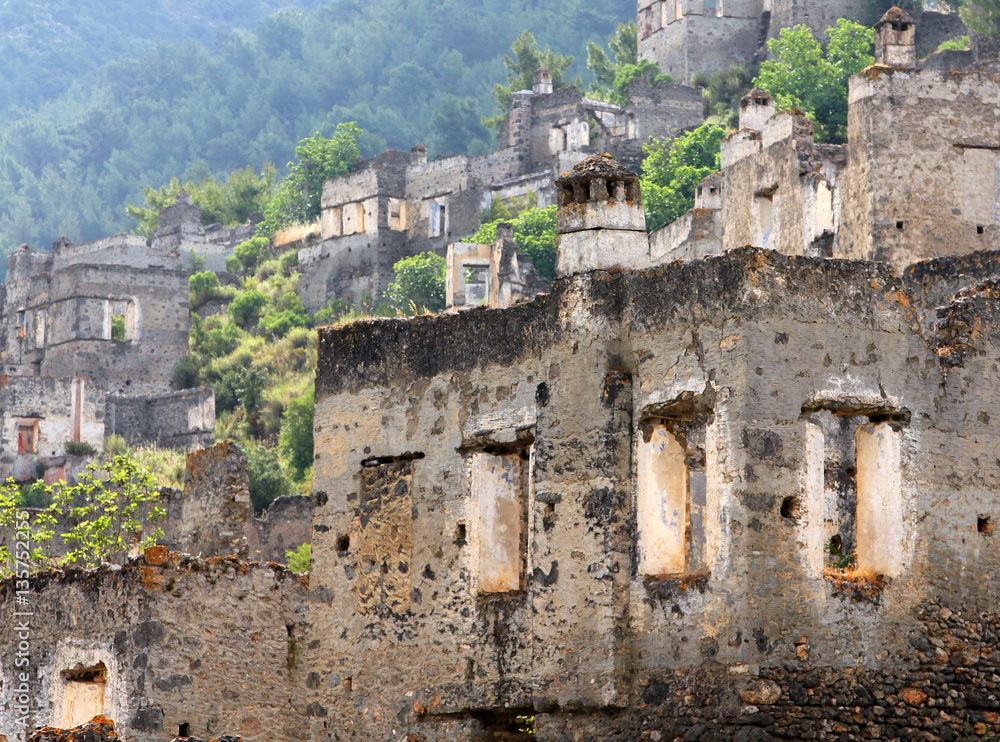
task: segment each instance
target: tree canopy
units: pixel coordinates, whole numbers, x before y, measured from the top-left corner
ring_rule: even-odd
[[[553,90],[558,90],[570,84],[579,84],[579,81],[567,81],[564,76],[574,61],[574,57],[556,53],[549,48],[539,49],[535,36],[527,29],[512,44],[513,57],[504,54],[503,63],[507,73],[506,84],[497,83],[493,89],[493,98],[503,114],[510,110],[513,104],[513,92],[532,89],[536,71],[542,67],[547,68],[552,76]],[[502,116],[490,121],[498,123]]]
[[[801,25],[782,30],[778,37],[767,42],[773,58],[763,62],[754,85],[774,95],[779,109],[802,109],[815,124],[817,142],[845,143],[847,134],[848,84],[850,77],[875,62],[871,53],[874,42],[874,30],[845,19],[840,19],[835,26],[827,30],[829,41],[825,50],[807,26]]]
[[[643,148],[645,156],[641,178],[641,186],[648,230],[652,232],[667,226],[693,207],[696,187],[706,177],[719,169],[721,141],[725,135],[725,130],[717,126],[706,124],[674,140],[651,139]]]
[[[495,241],[498,224],[502,222],[512,223],[514,240],[519,251],[531,260],[541,277],[550,282],[554,280],[556,262],[557,206],[543,208],[530,208],[522,212],[514,218],[505,217],[488,221],[469,239],[472,243],[491,244]]]
[[[963,0],[960,10],[962,19],[971,30],[984,36],[993,37],[1000,35],[1000,0]]]

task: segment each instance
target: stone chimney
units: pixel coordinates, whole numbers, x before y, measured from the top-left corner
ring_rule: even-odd
[[[649,266],[649,246],[638,177],[607,154],[590,156],[557,180],[559,206],[558,217],[557,276],[567,276],[575,273],[596,270],[638,270]]]
[[[876,33],[876,63],[890,66],[912,68],[917,66],[915,31],[915,23],[912,17],[898,7],[894,7],[887,11],[875,27]]]
[[[720,173],[713,173],[705,178],[696,188],[695,203],[695,209],[716,210],[722,210],[722,178]]]
[[[553,85],[552,76],[550,70],[541,66],[536,71],[534,76],[533,91],[534,95],[549,95],[553,93]]]
[[[758,88],[753,88],[740,101],[739,127],[741,130],[748,129],[758,131],[763,131],[765,124],[776,112],[775,98],[769,93]]]
[[[426,164],[428,159],[426,145],[419,143],[411,147],[412,163],[416,165],[421,164]]]

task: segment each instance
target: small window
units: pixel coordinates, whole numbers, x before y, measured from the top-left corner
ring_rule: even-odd
[[[19,310],[16,317],[18,337],[23,339],[26,335],[26,318],[24,310]]]
[[[900,220],[899,219],[896,223],[896,229],[900,231],[904,230],[904,221]]]
[[[467,265],[464,267],[465,273],[465,306],[475,306],[489,303],[489,295],[490,265]]]
[[[472,455],[473,554],[476,561],[475,568],[476,584],[479,593],[510,593],[521,590],[524,571],[526,538],[525,517],[526,504],[525,491],[527,465],[522,456],[527,456],[526,450],[508,453],[495,454],[480,451]]]
[[[18,454],[32,454],[37,453],[38,419],[23,419],[18,421]]]
[[[94,667],[79,666],[61,673],[63,685],[59,712],[56,716],[61,728],[68,729],[84,724],[95,716],[103,715],[105,707],[105,695],[107,671],[104,663],[99,663]]]
[[[45,310],[40,310],[36,313],[35,326],[35,346],[42,349],[45,345],[46,319],[46,314]]]
[[[446,231],[446,210],[444,205],[437,202],[431,202],[429,206],[429,237],[440,237],[444,235]]]
[[[683,574],[687,567],[689,504],[689,478],[686,452],[683,444],[676,435],[663,424],[655,424],[643,431],[638,444],[637,503],[640,572],[645,576],[660,577]]]

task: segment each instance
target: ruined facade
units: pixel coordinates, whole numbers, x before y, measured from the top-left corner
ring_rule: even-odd
[[[241,735],[244,740],[307,740],[308,730],[300,688],[304,686],[302,656],[307,634],[305,580],[276,565],[248,564],[232,558],[195,559],[155,547],[123,567],[106,566],[96,571],[68,570],[34,575],[26,598],[36,618],[32,622],[30,691],[33,710],[25,727],[19,724],[15,702],[18,682],[16,621],[4,621],[0,630],[5,644],[0,653],[4,699],[0,706],[0,732],[10,740],[23,739],[37,726],[73,727],[100,713],[113,719],[120,739],[168,741],[176,736],[197,735],[206,739],[226,733]],[[5,606],[13,606],[15,583],[11,579],[0,585],[0,596]]]
[[[767,57],[766,41],[778,36],[781,30],[804,24],[820,37],[842,17],[866,23],[871,4],[865,0],[638,0],[638,22],[639,56],[657,63],[663,71],[682,81],[690,81],[696,73],[712,73],[728,69],[733,64],[747,65]],[[942,41],[968,33],[957,14],[925,10],[919,18],[918,40],[923,56],[932,53]],[[996,58],[985,52],[980,57]],[[966,63],[972,60],[961,57]]]
[[[879,25],[878,64],[850,80],[847,145],[816,144],[812,124],[798,112],[776,112],[773,98],[764,91],[753,90],[742,99],[739,131],[723,140],[720,173],[701,187],[720,191],[713,203],[699,202],[693,213],[651,237],[653,262],[709,255],[749,243],[791,254],[889,261],[899,273],[912,263],[934,257],[997,249],[997,179],[1000,127],[995,112],[1000,89],[993,74],[968,70],[959,72],[894,65],[888,62],[914,61],[912,18],[891,12]],[[697,220],[706,225],[701,231],[689,227]]]
[[[324,183],[321,243],[300,251],[299,294],[309,311],[319,310],[331,297],[357,304],[368,298],[378,300],[394,277],[393,265],[402,258],[429,250],[445,256],[449,245],[473,234],[480,226],[483,212],[499,201],[523,206],[548,206],[555,203],[554,179],[588,153],[609,151],[624,162],[639,163],[642,143],[652,136],[665,137],[702,123],[702,102],[699,88],[667,83],[654,87],[640,80],[632,86],[628,108],[588,99],[573,87],[552,91],[551,76],[543,69],[537,72],[534,90],[514,92],[514,106],[499,129],[497,152],[477,157],[457,156],[428,161],[425,147],[417,144],[410,153],[388,152],[360,163],[355,172]]]
[[[548,290],[549,283],[540,276],[531,259],[517,249],[511,224],[502,223],[497,226],[497,236],[492,244],[454,243],[448,246],[446,273],[446,303],[448,308],[472,308],[478,306],[497,308],[507,307]]]
[[[332,599],[313,602],[310,710],[313,740],[601,740],[945,739],[998,734],[993,674],[1000,656],[993,575],[1000,561],[993,534],[996,437],[990,427],[1000,408],[981,383],[1000,368],[1000,348],[995,335],[997,253],[977,253],[916,263],[897,276],[891,263],[791,256],[748,246],[717,257],[638,268],[648,240],[635,226],[642,204],[624,169],[594,157],[560,181],[560,276],[550,293],[509,309],[364,323],[322,330],[317,382],[313,592]]]

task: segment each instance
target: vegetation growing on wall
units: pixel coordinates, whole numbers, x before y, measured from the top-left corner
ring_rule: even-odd
[[[514,218],[497,218],[483,224],[480,228],[468,241],[481,244],[492,244],[496,238],[497,226],[502,222],[512,223],[514,239],[519,251],[529,257],[541,276],[550,283],[555,277],[557,224],[556,220],[557,210],[556,205],[544,208],[532,208],[522,211]]]
[[[721,143],[726,131],[717,125],[705,124],[697,129],[674,140],[650,140],[643,148],[645,156],[641,178],[641,186],[647,225],[649,232],[657,231],[670,224],[694,206],[695,191],[698,184],[706,177],[719,169]]]
[[[778,109],[802,109],[815,124],[817,142],[846,143],[847,131],[848,88],[850,77],[874,63],[872,52],[875,36],[874,29],[841,18],[835,26],[827,30],[829,41],[825,49],[807,26],[801,25],[781,31],[778,37],[767,42],[772,58],[763,62],[754,85],[775,95]]]

